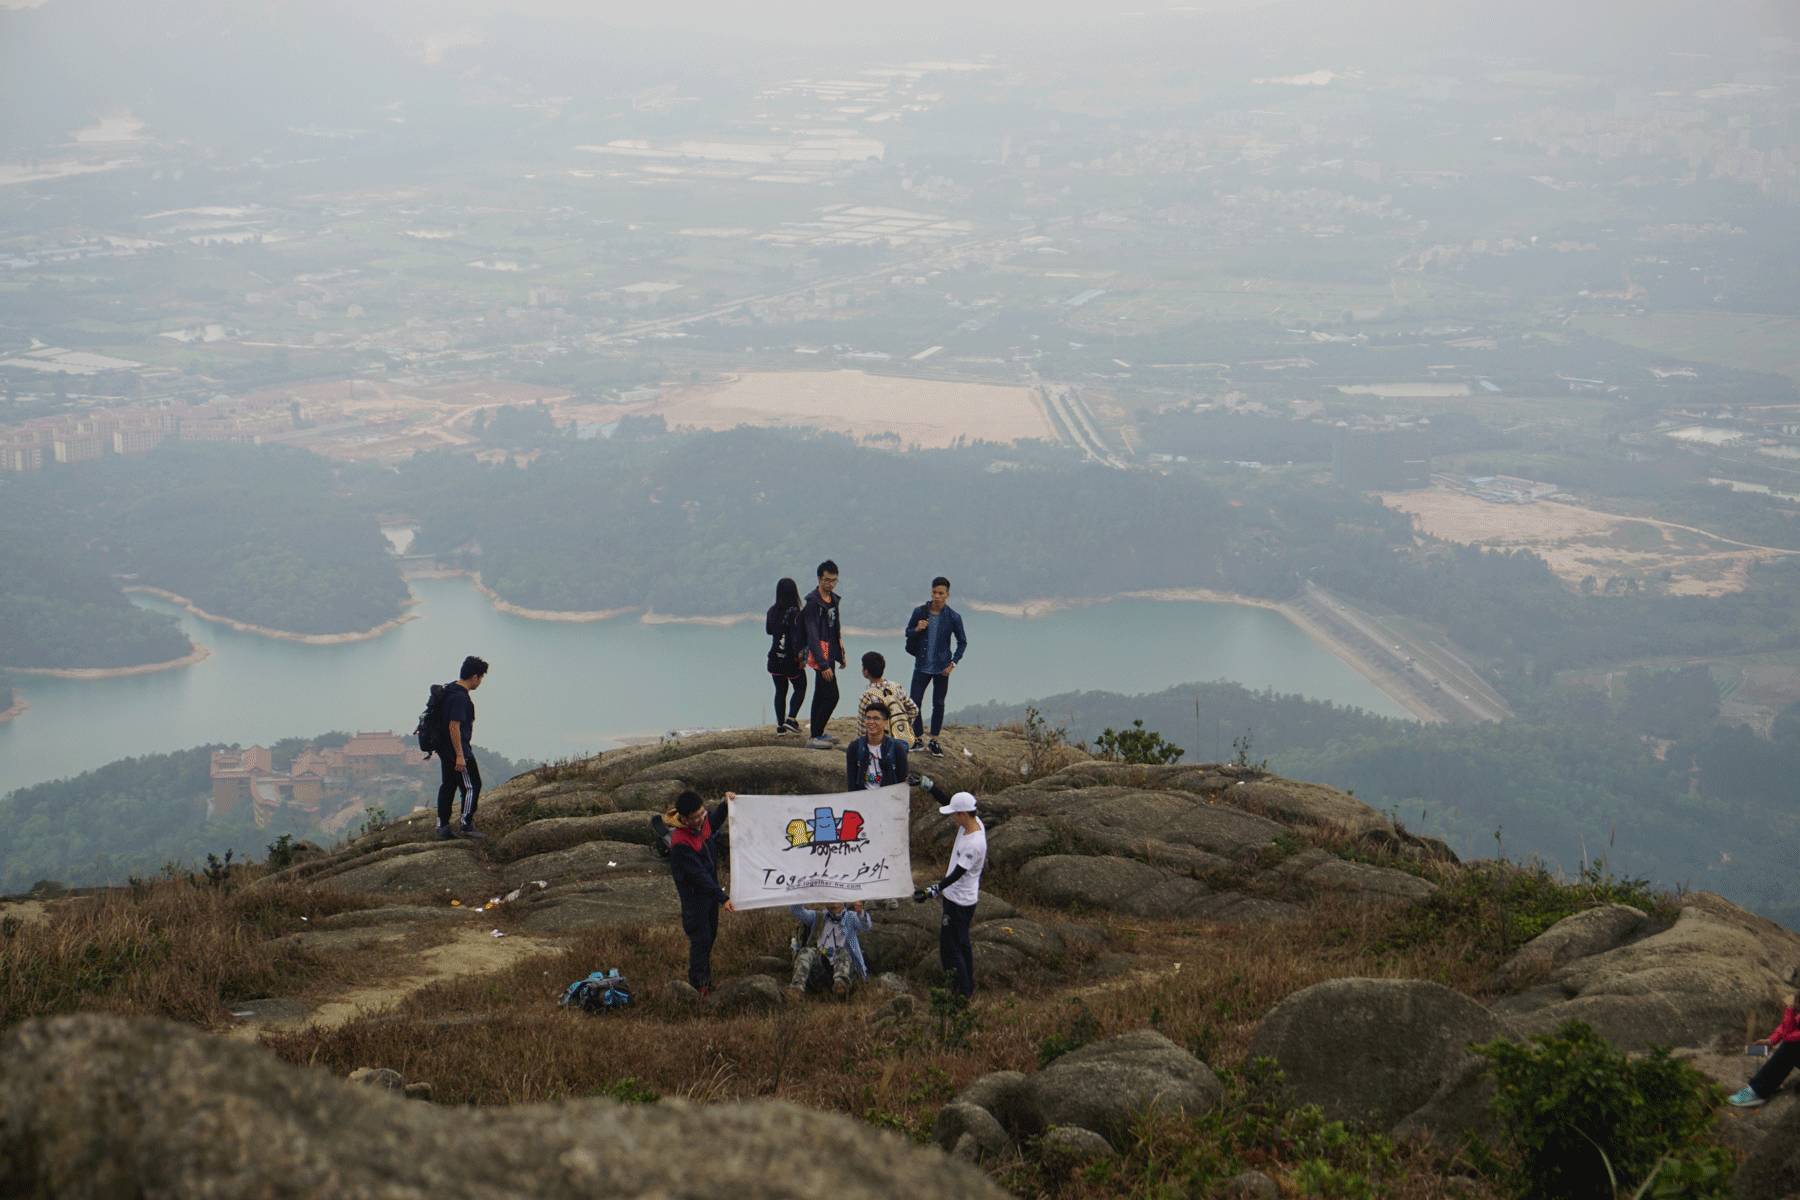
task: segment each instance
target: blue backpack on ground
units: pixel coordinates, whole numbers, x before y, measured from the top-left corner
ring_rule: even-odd
[[[592,1013],[622,1008],[631,1005],[632,993],[628,982],[616,967],[606,972],[597,971],[569,985],[560,1001],[561,1005]]]

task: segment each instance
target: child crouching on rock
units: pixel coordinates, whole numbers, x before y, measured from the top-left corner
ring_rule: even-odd
[[[797,940],[790,989],[797,992],[806,992],[822,963],[829,969],[832,991],[839,996],[845,996],[856,983],[867,979],[867,970],[860,945],[860,935],[872,928],[872,918],[865,913],[863,903],[859,900],[847,908],[841,903],[829,903],[821,913],[799,905],[790,906],[789,912],[804,928],[806,936]]]
[[[1788,1076],[1800,1063],[1800,991],[1792,996],[1780,1022],[1770,1035],[1753,1044],[1771,1047],[1767,1060],[1745,1087],[1728,1098],[1728,1103],[1737,1108],[1753,1108],[1763,1105],[1778,1092]]]

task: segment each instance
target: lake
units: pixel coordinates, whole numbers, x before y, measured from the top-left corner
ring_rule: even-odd
[[[650,625],[629,617],[580,625],[539,621],[499,613],[463,579],[413,580],[417,619],[369,642],[311,647],[232,631],[156,600],[137,598],[146,607],[176,615],[190,638],[213,652],[196,667],[94,682],[23,676],[18,683],[31,708],[0,728],[0,794],[133,755],[168,752],[211,742],[261,743],[336,729],[411,731],[431,683],[449,680],[469,652],[488,658],[493,670],[478,697],[477,743],[513,758],[536,761],[608,748],[629,737],[652,736],[674,728],[737,726],[771,722],[772,691],[763,665],[767,641],[759,626]],[[1147,693],[1185,682],[1220,678],[1404,716],[1398,705],[1275,612],[1244,605],[1133,600],[1071,609],[1029,621],[964,610],[971,647],[950,688],[950,706],[1030,698],[1078,689]],[[869,648],[888,654],[891,676],[910,678],[898,632],[890,638],[845,640],[852,667]],[[853,711],[856,692],[846,683],[838,715]],[[845,602],[855,625],[856,595]]]

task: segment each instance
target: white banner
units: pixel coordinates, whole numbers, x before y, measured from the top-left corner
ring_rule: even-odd
[[[909,788],[904,782],[874,790],[815,796],[738,796],[730,810],[730,893],[735,908],[744,910],[799,904],[884,899],[910,896],[913,890],[908,829]]]

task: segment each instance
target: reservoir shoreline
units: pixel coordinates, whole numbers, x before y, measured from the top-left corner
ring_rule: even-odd
[[[1127,600],[1231,605],[1261,609],[1279,614],[1320,648],[1326,650],[1418,720],[1428,723],[1443,721],[1443,715],[1424,704],[1340,638],[1290,604],[1264,598],[1206,588],[1155,588],[1084,597],[1046,597],[1014,602],[965,600],[966,609],[1013,619],[1036,620],[1067,611]],[[497,612],[527,620],[566,624],[596,623],[636,614],[642,624],[728,628],[757,621],[762,614],[746,613],[676,616],[634,606],[588,611],[531,609],[506,600],[484,582],[478,571],[442,569],[409,573],[408,578],[465,579]],[[297,634],[207,612],[188,598],[168,590],[144,585],[129,585],[124,591],[151,596],[183,609],[195,618],[258,637],[310,646],[335,646],[374,640],[417,618],[411,611],[368,630],[336,634]],[[197,665],[210,655],[208,648],[197,643],[192,654],[173,661],[116,668],[15,668],[15,673],[81,680],[121,678]],[[885,637],[894,631],[846,625],[844,634],[854,637]],[[19,715],[24,709],[0,715],[0,723]],[[409,607],[418,603],[416,595],[408,600]]]
[[[308,646],[209,624],[169,601],[141,594],[133,602],[175,618],[186,637],[211,651],[205,670],[159,672],[97,682],[19,677],[31,710],[0,727],[0,792],[82,772],[120,758],[209,743],[264,744],[316,729],[411,729],[429,683],[448,679],[465,654],[477,652],[496,666],[482,693],[478,741],[512,758],[548,761],[614,745],[619,737],[688,727],[735,728],[768,723],[773,699],[759,626],[728,628],[690,624],[650,627],[637,620],[576,624],[523,620],[499,612],[463,579],[417,580],[416,619],[378,639],[352,644]],[[953,705],[1000,703],[1095,688],[1125,693],[1154,692],[1192,681],[1222,679],[1404,718],[1408,711],[1283,616],[1259,606],[1157,603],[1140,599],[1046,615],[1040,622],[975,615],[973,655],[957,674]],[[846,638],[853,662],[868,648],[901,657],[899,622],[875,636]],[[304,680],[304,705],[294,703],[297,680]]]
[[[159,673],[197,665],[210,657],[211,651],[208,647],[190,641],[191,653],[180,658],[161,662],[109,668],[50,668],[8,667],[4,668],[9,674],[83,681],[94,681],[127,678]],[[12,716],[20,715],[15,711]]]
[[[271,628],[207,612],[190,599],[168,590],[145,585],[129,585],[121,589],[127,593],[150,595],[181,608],[200,620],[229,627],[236,631],[277,640],[317,646],[349,644],[373,639],[415,619],[415,614],[406,613],[374,627],[365,630],[330,634],[303,634]],[[416,598],[409,598],[407,605],[417,604]]]

